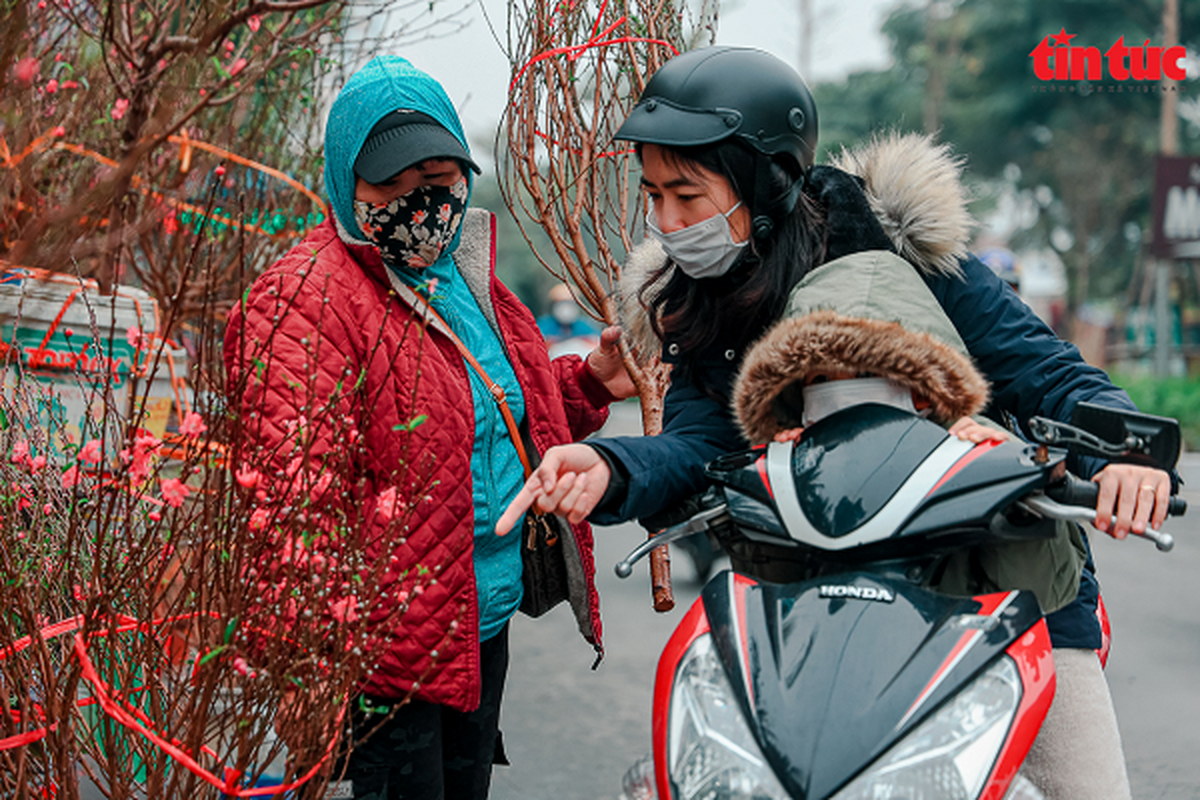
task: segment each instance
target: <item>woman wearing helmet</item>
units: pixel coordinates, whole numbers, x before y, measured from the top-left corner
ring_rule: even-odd
[[[870,250],[895,251],[916,267],[952,321],[992,388],[991,414],[1024,422],[1036,415],[1066,421],[1076,403],[1084,400],[1134,411],[1133,401],[1101,371],[1084,363],[1075,347],[1061,340],[965,246],[971,224],[958,179],[959,163],[943,148],[920,136],[884,138],[857,152],[843,154],[837,166],[813,165],[818,130],[815,103],[799,75],[776,57],[749,48],[711,47],[685,53],[669,61],[653,77],[616,137],[635,142],[643,165],[642,183],[650,199],[647,222],[648,239],[632,253],[621,280],[627,322],[642,353],[662,347],[663,360],[674,365],[661,436],[606,439],[551,450],[510,511],[536,500],[541,508],[604,524],[650,516],[704,487],[703,465],[717,455],[745,446],[729,412],[730,389],[745,349],[779,318],[792,287],[813,267],[852,253]],[[1161,471],[1078,458],[1072,465],[1075,472],[1098,476],[1098,526],[1118,538],[1163,522],[1172,479]]]
[[[647,241],[631,254],[621,286],[632,332],[650,331],[640,350],[661,347],[663,360],[673,365],[661,436],[600,439],[552,449],[496,528],[504,533],[527,505],[602,524],[651,516],[704,487],[703,465],[720,454],[746,447],[729,410],[731,389],[744,351],[778,320],[793,287],[812,268],[845,255],[868,250],[896,251],[917,269],[957,329],[974,360],[993,387],[988,413],[1015,421],[1041,416],[1065,421],[1080,400],[1133,410],[1130,398],[1049,329],[965,247],[971,223],[964,206],[956,160],[923,137],[884,137],[859,153],[843,154],[838,166],[814,166],[817,131],[816,105],[800,77],[788,65],[765,53],[745,48],[713,47],[681,54],[654,74],[616,138],[636,142],[648,198]],[[1118,538],[1163,522],[1172,477],[1160,470],[1077,459],[1071,468],[1099,482],[1098,526]],[[1110,704],[1097,663],[1090,684],[1100,681],[1099,701],[1108,709],[1107,741],[1085,743],[1105,754],[1088,760],[1075,751],[1055,760],[1059,782],[1078,793],[1082,772],[1105,760],[1104,786],[1090,797],[1129,795]],[[1098,590],[1089,559],[1077,601],[1048,618],[1055,647],[1083,650],[1102,646],[1095,612]]]

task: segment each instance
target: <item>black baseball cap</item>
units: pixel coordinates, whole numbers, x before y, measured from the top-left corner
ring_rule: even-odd
[[[401,109],[390,113],[381,119],[371,130],[354,163],[354,173],[369,183],[376,184],[381,183],[402,171],[429,159],[453,157],[479,174],[482,170],[471,159],[465,148],[457,138],[430,116],[421,112]]]

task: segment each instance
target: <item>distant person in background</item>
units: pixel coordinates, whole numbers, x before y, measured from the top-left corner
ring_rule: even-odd
[[[1020,293],[1020,276],[1016,256],[1011,250],[1001,247],[994,247],[977,252],[978,259],[991,269],[1002,281],[1010,286],[1015,292]]]
[[[551,305],[549,313],[538,318],[537,323],[547,344],[551,358],[572,353],[583,355],[589,352],[599,344],[600,330],[590,319],[586,318],[568,286],[564,282],[553,286],[548,295]]]

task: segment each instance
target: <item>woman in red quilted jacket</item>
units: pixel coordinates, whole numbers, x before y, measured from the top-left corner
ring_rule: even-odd
[[[549,446],[581,439],[604,424],[609,402],[634,392],[616,354],[616,329],[585,359],[569,355],[550,361],[533,316],[495,276],[495,224],[490,213],[468,208],[474,165],[453,107],[440,85],[402,58],[376,57],[349,80],[331,107],[326,129],[325,178],[332,216],[257,280],[231,318],[224,350],[230,385],[246,385],[230,402],[246,423],[253,448],[279,475],[320,464],[352,443],[357,448],[350,479],[359,520],[378,528],[364,557],[383,585],[378,595],[406,605],[400,616],[383,609],[353,609],[387,621],[369,629],[379,658],[352,703],[355,740],[366,729],[384,725],[353,751],[333,795],[356,798],[486,798],[493,759],[501,752],[497,724],[508,659],[508,621],[523,604],[521,537],[495,537],[495,522],[525,481],[520,455],[489,384],[500,386],[534,464]],[[583,637],[602,652],[591,533],[585,522],[562,536],[567,592]],[[311,424],[314,392],[324,421],[337,420],[339,426]],[[402,531],[385,527],[400,507],[406,515]],[[347,613],[346,598],[334,602],[331,613]],[[479,365],[468,364],[455,337]],[[414,584],[416,573],[437,576]]]

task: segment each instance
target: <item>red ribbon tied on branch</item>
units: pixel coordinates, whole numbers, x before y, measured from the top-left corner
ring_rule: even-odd
[[[522,65],[510,83],[509,90],[510,97],[526,71],[537,63],[553,58],[564,56],[570,61],[575,61],[587,51],[605,48],[615,45],[634,43],[652,44],[668,48],[674,55],[678,55],[678,49],[670,42],[664,39],[636,36],[621,36],[609,39],[605,38],[627,21],[627,15],[622,15],[602,31],[597,31],[608,4],[608,0],[603,0],[588,39],[583,43],[552,48],[537,54]],[[628,153],[632,150],[616,150],[597,154],[598,159]],[[534,130],[537,136],[553,144],[561,146],[561,144],[540,131]],[[573,1],[568,7],[573,9],[575,5]]]

